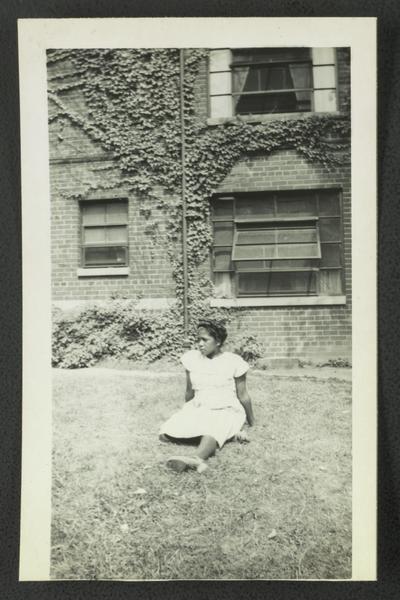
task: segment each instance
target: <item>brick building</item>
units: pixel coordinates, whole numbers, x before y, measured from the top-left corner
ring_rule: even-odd
[[[205,198],[211,205],[213,244],[210,261],[200,267],[213,281],[215,291],[209,305],[238,308],[238,315],[232,325],[236,330],[256,334],[266,341],[270,356],[310,359],[351,357],[351,221],[350,164],[329,168],[307,160],[291,147],[270,154],[252,153],[237,161],[212,198]],[[152,235],[138,198],[118,184],[87,193],[87,180],[101,181],[114,159],[72,119],[52,119],[53,102],[49,102],[49,115],[52,237],[52,285],[54,305],[65,311],[75,310],[90,303],[121,298],[136,298],[140,307],[162,310],[175,302],[175,288],[170,261],[166,252],[166,225],[164,213],[154,208],[152,218],[157,225],[157,238]],[[315,114],[339,116],[348,110],[350,90],[350,59],[348,50],[343,48],[237,49],[210,50],[201,65],[195,86],[196,115],[207,127],[218,128],[228,121],[239,118],[252,123],[268,123],[277,119],[306,119]],[[62,100],[78,114],[84,114],[85,104],[78,89],[66,87]],[[71,69],[68,61],[56,60],[49,63],[49,81]]]

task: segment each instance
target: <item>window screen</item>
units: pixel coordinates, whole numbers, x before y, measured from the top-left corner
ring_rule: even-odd
[[[315,295],[316,291],[316,273],[312,271],[290,272],[291,271],[281,272],[268,271],[260,273],[239,273],[238,279],[239,291],[239,296],[257,296],[261,295],[266,296],[305,295]]]
[[[105,201],[87,201],[81,203],[82,230],[81,235],[82,244],[81,255],[81,262],[83,267],[127,266],[128,262],[128,201]]]
[[[343,294],[342,237],[342,224],[340,195],[338,190],[303,191],[298,191],[249,194],[240,194],[230,197],[221,197],[214,199],[212,209],[213,231],[213,258],[212,262],[217,295],[220,291],[225,297],[229,288],[231,296],[337,295]]]
[[[321,253],[317,222],[313,224],[300,226],[291,226],[283,224],[279,226],[266,224],[263,228],[252,228],[247,229],[239,228],[237,230],[233,247],[232,257],[233,261],[248,260],[277,259],[316,259],[321,257]]]

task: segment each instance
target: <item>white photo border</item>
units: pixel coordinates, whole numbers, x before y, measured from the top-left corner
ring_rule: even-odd
[[[310,46],[351,47],[352,149],[352,233],[353,375],[353,522],[352,581],[376,581],[377,547],[376,521],[377,401],[377,248],[376,173],[376,17],[295,17],[165,18],[63,19],[22,19],[18,20],[20,86],[22,205],[23,299],[23,388],[20,562],[19,581],[41,581],[50,579],[51,469],[51,394],[51,291],[49,166],[46,61],[46,48],[153,47],[177,47]]]

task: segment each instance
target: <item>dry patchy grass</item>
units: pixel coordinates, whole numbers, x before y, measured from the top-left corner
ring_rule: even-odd
[[[54,432],[52,546],[52,578],[64,579],[144,579],[351,578],[351,384],[341,380],[298,377],[278,377],[265,373],[250,373],[249,381],[257,422],[248,445],[229,443],[210,461],[210,468],[200,476],[195,472],[175,473],[165,468],[165,460],[182,449],[160,443],[157,438],[158,426],[183,402],[184,374],[101,371],[94,369],[86,371],[54,371]],[[146,493],[135,493],[140,487]]]

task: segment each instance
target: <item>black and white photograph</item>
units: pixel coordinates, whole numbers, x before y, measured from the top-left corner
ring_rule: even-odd
[[[70,25],[68,41],[57,46],[55,35],[41,52],[41,78],[45,71],[45,150],[40,160],[47,172],[47,198],[42,198],[44,269],[44,304],[30,300],[29,316],[42,309],[51,328],[42,359],[49,374],[46,435],[49,483],[43,506],[48,507],[47,580],[351,580],[358,572],[373,580],[373,569],[355,570],[354,525],[367,526],[355,506],[356,459],[355,432],[363,434],[359,418],[374,406],[373,385],[363,407],[353,410],[360,397],[360,367],[354,375],[354,360],[373,362],[373,318],[366,333],[372,347],[354,339],[354,304],[360,301],[360,286],[373,284],[374,244],[365,251],[362,274],[354,218],[361,209],[360,180],[354,185],[355,146],[373,154],[368,135],[363,142],[353,102],[354,77],[359,81],[356,44],[340,43],[341,35],[316,35],[298,18],[297,35],[254,26],[231,29],[231,19],[226,19],[226,31],[207,39],[207,22],[198,31],[202,42],[189,43],[184,33],[177,43],[119,44],[74,43]],[[34,397],[25,386],[26,415],[37,414]],[[365,195],[365,212],[374,213],[374,192]],[[374,522],[369,519],[365,542],[374,540]],[[373,41],[371,20],[366,19],[366,32]],[[361,95],[368,100],[376,91],[367,88]],[[374,474],[366,488],[374,497]],[[180,31],[191,19],[176,19]],[[374,546],[363,550],[374,557]]]

